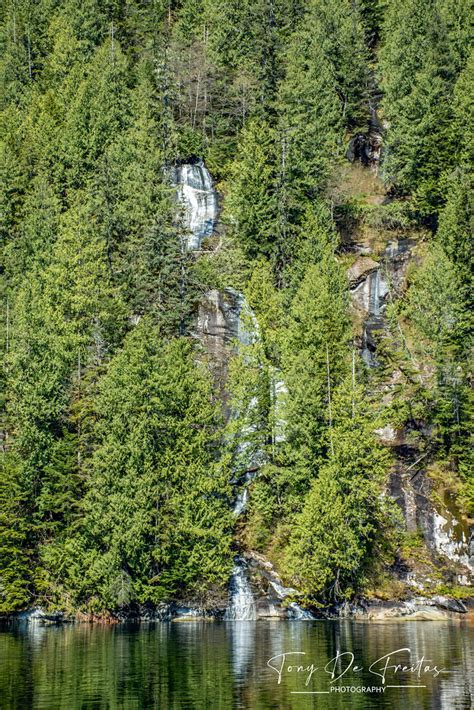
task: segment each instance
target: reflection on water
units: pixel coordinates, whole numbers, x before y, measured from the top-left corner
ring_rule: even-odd
[[[405,708],[409,710],[465,710],[472,707],[474,698],[472,645],[473,629],[467,622],[406,622],[379,624],[340,622],[193,622],[108,626],[85,625],[49,627],[21,625],[0,628],[0,708],[40,708],[44,710],[98,708],[220,709],[243,708],[254,710],[319,708],[323,710],[341,708]],[[332,685],[336,687],[381,687],[381,678],[368,670],[370,665],[385,655],[403,648],[411,649],[411,662],[424,656],[423,668],[436,666],[447,671],[439,674],[387,670],[385,686],[398,685],[381,692],[363,693],[331,690],[331,675],[323,667],[342,673],[352,657],[348,654],[332,661],[338,653],[351,652],[354,656],[352,667]],[[281,654],[288,654],[282,668],[280,685],[278,672],[268,667],[267,661],[277,656],[270,664],[281,667]],[[316,668],[306,686],[307,672],[295,672],[298,664]],[[390,661],[408,663],[408,653],[404,650]],[[372,670],[380,670],[381,661]]]

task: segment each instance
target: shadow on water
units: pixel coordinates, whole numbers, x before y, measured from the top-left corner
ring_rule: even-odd
[[[194,622],[102,626],[81,624],[68,626],[10,625],[0,629],[0,708],[80,709],[89,708],[150,708],[191,710],[195,708],[248,708],[252,710],[319,708],[406,708],[412,710],[464,710],[473,706],[472,626],[467,622],[409,622],[385,623],[260,621]],[[391,652],[390,665],[409,665],[409,651],[393,652],[406,648],[411,649],[411,663],[425,656],[421,671],[387,671],[385,692],[360,692],[360,688],[381,688],[380,661],[369,671],[370,665]],[[425,672],[427,666],[447,669],[438,675],[431,671]],[[330,670],[343,677],[331,684]],[[316,668],[308,681],[307,666]]]

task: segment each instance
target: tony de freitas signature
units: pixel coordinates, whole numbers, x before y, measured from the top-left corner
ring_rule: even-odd
[[[282,683],[282,677],[286,674],[301,674],[305,678],[305,686],[308,686],[314,674],[318,671],[322,671],[329,676],[329,684],[335,683],[350,671],[354,673],[361,673],[366,669],[356,663],[354,653],[347,651],[338,653],[323,666],[316,666],[312,663],[308,664],[301,662],[306,653],[301,651],[292,651],[275,655],[267,661],[267,666],[273,670],[278,676],[278,684]],[[378,682],[385,686],[390,674],[390,681],[400,673],[410,673],[412,678],[418,680],[429,676],[436,678],[442,673],[449,673],[447,669],[432,665],[433,661],[422,656],[416,659],[411,659],[411,648],[404,647],[390,652],[371,663],[367,670],[371,674],[379,678]],[[401,654],[408,654],[410,658],[408,662],[400,658]]]

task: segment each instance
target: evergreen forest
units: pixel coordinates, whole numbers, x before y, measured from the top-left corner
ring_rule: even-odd
[[[415,589],[462,598],[469,596],[469,523],[474,516],[472,457],[472,186],[474,147],[472,8],[465,0],[1,0],[0,123],[1,336],[0,612],[7,614],[38,606],[93,618],[111,618],[170,603],[225,609],[236,558],[266,561],[302,606],[320,610],[360,598],[407,598]],[[189,249],[189,218],[174,177],[188,166],[206,166],[217,198],[218,220],[196,249]],[[238,302],[240,338],[230,330],[223,349],[213,348],[202,317],[213,298]],[[252,583],[255,594],[260,582],[254,565]]]

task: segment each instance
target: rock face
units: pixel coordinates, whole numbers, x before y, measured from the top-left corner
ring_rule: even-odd
[[[250,551],[245,554],[248,568],[256,579],[256,600],[257,618],[274,618],[296,620],[312,620],[316,618],[309,610],[302,608],[296,601],[286,602],[288,598],[298,596],[297,590],[284,586],[281,579],[274,569],[272,564],[261,554]]]
[[[249,344],[257,337],[257,327],[254,315],[242,295],[233,289],[229,288],[221,290],[211,289],[200,300],[195,331],[195,335],[200,342],[204,351],[208,355],[216,384],[224,406],[224,412],[228,417],[230,413],[227,406],[227,397],[225,386],[227,381],[229,360],[239,343],[244,345]]]
[[[244,344],[249,344],[255,336],[241,318],[246,315],[249,320],[253,322],[254,318],[242,295],[233,289],[229,288],[222,290],[209,290],[200,301],[197,321],[196,332],[203,346],[208,353],[217,359],[224,359],[229,357],[229,347],[237,341]]]
[[[347,273],[349,284],[352,304],[357,310],[369,317],[383,315],[388,296],[394,297],[399,296],[405,287],[407,269],[412,255],[412,249],[415,244],[414,240],[406,239],[393,239],[388,244],[379,262],[367,256],[359,256]]]
[[[449,508],[445,507],[440,510],[434,509],[430,517],[427,522],[427,527],[426,534],[434,548],[439,554],[443,555],[455,563],[463,566],[469,571],[467,575],[460,575],[458,582],[469,582],[468,577],[474,573],[474,559],[472,555],[471,544],[471,532],[468,525]]]
[[[171,169],[171,181],[177,186],[178,198],[184,210],[184,218],[186,227],[189,232],[188,241],[188,247],[191,251],[200,249],[203,239],[212,235],[216,225],[218,214],[218,197],[210,173],[201,158],[188,162],[179,164]]]
[[[50,612],[38,607],[11,615],[15,620],[31,624],[43,624],[41,625],[64,623],[74,621],[74,619],[62,611],[56,611]]]
[[[462,618],[467,611],[463,603],[443,597],[428,598],[424,597],[415,597],[409,600],[396,602],[373,601],[358,605],[343,605],[340,609],[338,615],[340,617],[372,622],[392,620],[415,620],[444,621],[449,619]]]
[[[364,312],[370,316],[379,316],[384,306],[384,301],[388,291],[388,286],[386,281],[382,274],[381,265],[369,257],[360,256],[356,261],[349,269],[348,273],[351,295],[351,300],[358,310]]]
[[[435,559],[441,557],[448,561],[453,571],[452,580],[459,584],[468,584],[474,569],[474,560],[470,546],[471,532],[452,501],[446,500],[442,503],[436,500],[433,484],[423,468],[423,456],[418,447],[420,441],[429,439],[432,434],[421,422],[414,422],[399,430],[388,424],[377,431],[380,440],[392,449],[397,459],[390,478],[389,492],[398,504],[403,514],[408,532],[422,531],[425,542]],[[416,244],[415,239],[399,238],[390,240],[379,260],[360,255],[347,271],[353,308],[359,313],[363,320],[362,332],[359,343],[362,358],[369,367],[377,367],[377,344],[379,339],[389,327],[385,317],[386,303],[400,296],[405,289],[408,266],[414,257],[413,249]],[[395,372],[387,388],[386,403],[390,402],[390,390],[397,385]]]
[[[369,257],[360,256],[348,271],[351,301],[356,310],[365,316],[363,325],[360,348],[362,358],[367,365],[372,367],[378,364],[375,356],[377,335],[384,327],[383,312],[385,305],[385,299],[389,291],[387,281],[383,274],[383,266]]]
[[[381,97],[380,93],[377,89],[375,77],[371,75],[370,79],[371,89],[371,97],[369,100],[370,118],[367,131],[358,133],[351,139],[346,153],[346,157],[350,162],[359,161],[365,166],[377,171],[381,156],[383,140],[383,126],[378,117],[377,110],[379,101]]]
[[[360,313],[364,319],[360,343],[360,349],[362,358],[368,366],[373,367],[378,365],[376,356],[377,340],[386,327],[384,314],[388,301],[397,297],[402,293],[405,287],[407,270],[412,254],[412,249],[415,244],[414,240],[403,238],[390,240],[380,260],[376,261],[368,256],[359,256],[347,273],[350,289],[351,302],[356,311]]]
[[[439,495],[435,495],[433,482],[424,469],[422,460],[417,462],[417,452],[404,445],[393,448],[398,455],[397,462],[390,475],[389,493],[399,506],[403,515],[407,531],[411,533],[421,531],[425,542],[435,559],[440,557],[449,562],[452,569],[452,581],[462,585],[469,585],[474,571],[474,561],[470,544],[471,534],[468,522],[462,517],[449,492],[445,491],[443,500],[439,500]]]
[[[380,264],[369,257],[365,256],[360,256],[348,270],[347,274],[351,291],[364,282],[370,274],[379,269]]]
[[[379,164],[381,154],[382,142],[381,133],[374,127],[366,133],[358,133],[350,140],[348,148],[346,152],[346,158],[351,162],[359,161],[365,166],[374,168]]]

